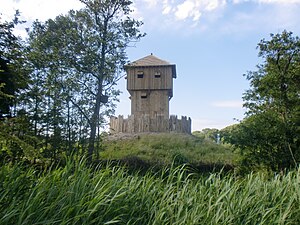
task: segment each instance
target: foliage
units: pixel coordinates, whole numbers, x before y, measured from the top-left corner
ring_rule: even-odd
[[[125,50],[132,41],[137,41],[145,35],[138,30],[142,23],[130,18],[130,6],[132,2],[127,0],[118,1],[107,0],[103,1],[81,0],[85,7],[78,11],[71,10],[67,15],[58,16],[54,20],[50,19],[44,23],[36,21],[30,31],[29,48],[28,56],[33,69],[32,78],[33,82],[28,94],[27,107],[33,105],[31,113],[37,128],[46,129],[46,136],[53,132],[52,146],[60,142],[65,134],[71,146],[77,141],[89,137],[88,158],[90,163],[93,154],[96,136],[99,132],[100,124],[104,124],[104,117],[113,114],[115,106],[114,102],[119,93],[114,87],[117,81],[122,77],[123,67],[127,59]],[[82,131],[74,135],[70,132],[75,129]],[[109,96],[109,102],[104,101],[104,96]],[[38,112],[45,111],[46,116]]]
[[[143,23],[130,18],[129,14],[131,11],[130,6],[132,2],[128,0],[107,0],[101,1],[85,0],[81,0],[86,6],[82,19],[86,19],[85,28],[84,32],[89,33],[88,37],[92,37],[92,43],[96,43],[95,50],[92,47],[92,53],[95,52],[93,59],[88,61],[92,61],[94,66],[91,74],[96,78],[95,98],[92,117],[90,119],[90,132],[88,152],[88,161],[91,162],[94,149],[94,144],[96,132],[96,129],[99,119],[100,106],[102,93],[105,86],[111,86],[116,84],[115,76],[119,74],[125,64],[126,56],[125,50],[130,42],[138,40],[145,35],[140,33],[139,28]]]
[[[21,160],[30,160],[37,157],[37,153],[34,149],[33,144],[36,138],[32,136],[30,123],[24,112],[15,110],[17,109],[12,110],[12,107],[20,103],[19,98],[22,92],[28,86],[28,70],[26,70],[26,64],[24,54],[24,44],[20,39],[20,38],[14,35],[13,30],[17,25],[25,22],[19,20],[20,14],[17,10],[14,19],[9,22],[0,22],[0,164],[10,161],[15,162]]]
[[[299,37],[293,37],[291,32],[284,31],[280,34],[271,34],[271,40],[267,40],[263,39],[258,45],[259,51],[259,55],[264,60],[263,64],[258,66],[258,70],[248,72],[246,76],[250,83],[250,89],[245,92],[244,97],[245,104],[244,105],[247,109],[247,116],[241,124],[232,128],[232,134],[226,134],[225,140],[229,142],[241,150],[244,155],[244,159],[243,163],[250,167],[261,166],[269,168],[273,170],[281,170],[285,168],[296,167],[300,164],[300,116],[299,118],[300,94],[300,41]]]
[[[128,175],[125,169],[114,167],[105,167],[93,170],[84,166],[84,161],[77,163],[69,160],[64,168],[52,168],[41,173],[33,169],[20,170],[20,165],[0,167],[0,224],[173,224],[296,224],[300,223],[299,209],[300,203],[300,194],[299,190],[300,178],[300,170],[281,175],[250,174],[243,178],[235,178],[232,174],[222,178],[219,174],[212,174],[208,177],[196,178],[185,173],[184,166],[165,170],[161,173],[155,174],[148,173],[143,176],[136,174]]]
[[[16,11],[15,17],[12,21],[8,22],[4,22],[0,21],[0,118],[7,117],[11,117],[12,115],[11,107],[13,106],[16,101],[16,97],[19,92],[26,87],[27,83],[27,71],[21,68],[24,64],[23,49],[23,45],[20,39],[13,34],[13,30],[15,26],[24,22],[19,20],[19,11]]]
[[[215,142],[218,142],[218,139],[220,131],[218,129],[214,128],[206,128],[199,131],[194,131],[193,134],[194,135],[200,138],[201,138]]]
[[[26,115],[18,115],[17,117],[13,118],[6,119],[0,120],[0,165],[10,162],[14,162],[16,163],[22,161],[33,161],[37,159],[41,160],[42,158],[39,151],[35,147],[39,142],[38,138],[33,135],[31,125]]]

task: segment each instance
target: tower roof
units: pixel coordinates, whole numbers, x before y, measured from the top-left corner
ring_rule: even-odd
[[[152,54],[147,56],[132,62],[127,65],[130,66],[162,66],[169,66],[172,65],[168,62],[164,60],[160,59]]]
[[[152,54],[147,56],[132,62],[126,65],[125,68],[128,67],[147,67],[164,66],[171,66],[172,68],[172,74],[173,78],[176,78],[176,68],[175,64],[171,64],[168,62],[157,57]]]

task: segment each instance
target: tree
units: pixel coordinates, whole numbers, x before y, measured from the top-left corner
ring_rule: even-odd
[[[194,135],[200,138],[212,141],[214,142],[218,142],[218,139],[220,131],[218,129],[214,128],[205,128],[200,131],[197,131],[193,132],[193,136]]]
[[[95,69],[91,74],[96,80],[95,96],[92,116],[90,120],[90,129],[91,127],[88,151],[88,159],[91,163],[93,152],[97,126],[99,119],[100,105],[104,86],[113,84],[115,79],[116,73],[120,73],[126,60],[125,49],[131,41],[139,40],[143,36],[138,29],[141,25],[141,23],[129,17],[131,1],[127,0],[97,0],[93,1],[89,0],[80,0],[87,6],[82,12],[82,19],[85,23],[88,30],[84,29],[83,30],[90,38],[94,39],[94,48],[90,48],[91,52],[94,57],[90,58],[91,62]]]
[[[23,68],[24,59],[22,55],[23,50],[23,46],[19,38],[13,34],[13,30],[15,26],[24,22],[19,20],[19,11],[16,11],[13,21],[9,22],[0,22],[0,101],[0,117],[11,117],[11,109],[16,99],[17,92],[26,87],[27,83],[27,72]]]
[[[259,51],[259,56],[263,59],[263,63],[259,65],[257,71],[251,71],[246,74],[246,78],[250,81],[250,89],[244,93],[244,105],[247,109],[246,118],[237,126],[233,130],[230,142],[243,151],[244,155],[244,162],[252,166],[259,165],[276,170],[293,167],[297,167],[300,161],[300,119],[299,115],[300,97],[300,41],[299,37],[293,37],[291,32],[284,31],[280,34],[271,34],[271,40],[267,40],[263,39],[258,45]]]
[[[15,36],[13,32],[15,26],[24,22],[19,20],[20,13],[17,10],[14,19],[9,22],[0,22],[0,162],[13,161],[35,159],[38,155],[38,154],[31,145],[36,141],[31,132],[31,125],[24,111],[12,110],[12,107],[19,103],[20,94],[28,86],[28,76],[29,72],[26,68],[26,63],[24,55],[24,44],[19,37]]]
[[[34,24],[33,29],[30,33],[30,45],[32,49],[30,54],[37,69],[45,75],[44,80],[48,80],[51,84],[45,90],[57,91],[62,93],[53,99],[58,103],[57,99],[61,99],[60,104],[67,104],[69,107],[60,107],[60,113],[68,113],[63,109],[70,108],[71,103],[73,106],[85,120],[90,132],[89,137],[89,142],[87,154],[89,163],[91,163],[94,150],[94,146],[97,133],[97,129],[104,116],[112,113],[114,106],[113,102],[119,93],[114,87],[116,83],[122,76],[123,67],[127,60],[125,49],[133,41],[137,41],[145,35],[140,33],[139,28],[142,23],[129,17],[131,1],[127,0],[80,0],[85,4],[84,8],[78,11],[71,10],[66,16],[59,16],[53,20],[49,20],[44,24],[37,22]],[[111,96],[109,101],[110,107],[109,108],[105,96]],[[105,110],[100,111],[100,106],[106,105]]]

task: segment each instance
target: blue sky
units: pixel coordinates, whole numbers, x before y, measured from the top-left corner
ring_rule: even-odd
[[[200,130],[204,128],[216,128],[220,129],[236,122],[233,118],[240,119],[244,118],[244,110],[242,106],[242,93],[249,88],[249,84],[243,76],[248,70],[255,70],[255,67],[260,61],[256,47],[258,42],[263,38],[269,39],[269,34],[281,32],[285,29],[292,32],[300,37],[300,0],[135,0],[133,6],[134,11],[132,16],[143,21],[142,31],[147,33],[147,36],[127,50],[130,62],[136,60],[152,53],[158,57],[176,65],[178,78],[174,80],[174,96],[170,102],[170,114],[189,116],[192,118],[193,130]],[[36,19],[44,20],[62,13],[66,13],[70,8],[77,9],[82,5],[76,0],[0,0],[0,9],[3,18],[9,18],[13,13],[13,9],[20,9],[24,19],[30,22]],[[126,90],[126,84],[123,78],[117,86],[123,91],[115,114],[130,115],[130,104],[129,95]],[[18,30],[20,35],[25,31]]]

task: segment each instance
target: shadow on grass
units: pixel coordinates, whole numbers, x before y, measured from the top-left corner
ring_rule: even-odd
[[[130,173],[146,174],[147,172],[151,172],[156,173],[164,170],[167,168],[176,167],[185,165],[186,170],[188,173],[192,173],[196,175],[207,175],[213,173],[223,173],[225,174],[234,172],[234,167],[233,165],[218,163],[206,163],[200,162],[194,163],[190,163],[183,161],[182,162],[175,157],[172,164],[167,164],[163,162],[158,162],[160,161],[155,162],[142,159],[136,156],[127,156],[123,158],[116,160],[95,160],[93,164],[94,167],[104,167],[108,166],[113,167],[118,166],[123,167]]]

